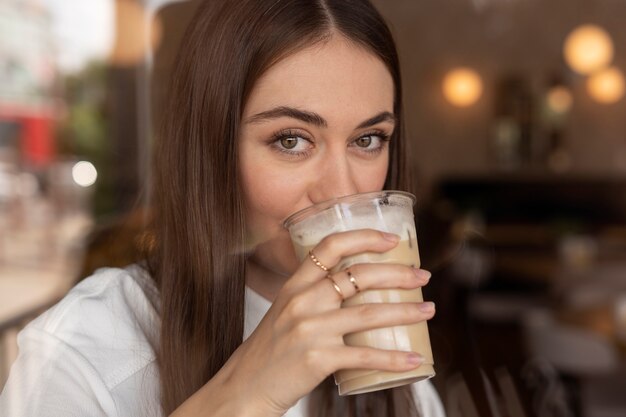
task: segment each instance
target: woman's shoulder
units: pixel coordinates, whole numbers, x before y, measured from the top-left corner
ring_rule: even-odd
[[[76,329],[93,321],[97,323],[99,327],[105,323],[103,319],[107,317],[114,318],[117,324],[129,323],[131,321],[144,321],[158,318],[159,301],[157,289],[146,271],[137,265],[131,265],[125,268],[103,268],[99,269],[72,288],[61,301],[33,321],[32,325],[50,332],[57,333],[69,328]],[[85,326],[84,330],[93,330]]]
[[[148,274],[136,264],[123,269],[115,268],[106,268],[100,269],[71,289],[60,302],[31,322],[19,335],[18,344],[25,345],[35,342],[44,345],[49,342],[65,347],[88,362],[103,378],[108,385],[114,385],[123,370],[140,369],[155,360],[155,348],[158,342],[159,319],[157,291]]]
[[[92,307],[98,309],[110,309],[111,303],[117,304],[117,307],[123,307],[125,311],[132,311],[136,319],[151,318],[157,318],[160,307],[158,291],[152,279],[146,270],[136,263],[123,268],[101,268],[97,270],[90,276],[84,279],[71,289],[58,305],[61,310],[65,308],[75,308]]]

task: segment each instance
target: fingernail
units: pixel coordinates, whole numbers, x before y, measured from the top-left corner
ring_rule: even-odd
[[[421,279],[427,282],[429,281],[432,275],[429,271],[417,268],[413,268],[413,270],[416,276]]]
[[[424,357],[418,353],[412,352],[407,355],[407,362],[412,365],[415,365],[420,364],[424,361]]]
[[[384,232],[381,232],[383,236],[385,239],[393,242],[397,242],[400,240],[400,236],[399,236],[396,234]]]
[[[425,313],[429,313],[435,310],[435,304],[432,302],[424,302],[419,306],[419,310]]]

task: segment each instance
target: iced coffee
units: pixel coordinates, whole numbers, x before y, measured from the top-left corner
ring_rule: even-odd
[[[375,253],[367,252],[344,258],[331,272],[335,273],[360,263],[391,263],[419,267],[420,261],[413,212],[415,197],[407,193],[396,191],[383,191],[379,192],[359,194],[321,203],[294,214],[284,222],[289,231],[298,259],[302,262],[311,250],[326,236],[337,232],[370,228],[399,235],[401,240],[396,247],[385,253]],[[370,330],[344,335],[346,345],[371,347],[389,350],[414,351],[424,356],[425,360],[421,366],[408,372],[389,372],[359,369],[344,369],[335,373],[335,379],[341,395],[357,394],[390,388],[414,382],[434,376],[433,359],[426,321],[411,325],[405,325]],[[344,301],[342,305],[344,307],[367,303],[423,302],[422,292],[420,288],[411,290],[402,289],[370,290],[360,292]]]

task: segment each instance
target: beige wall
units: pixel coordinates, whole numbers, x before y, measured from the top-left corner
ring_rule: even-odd
[[[572,173],[617,176],[626,177],[626,98],[611,106],[592,102],[585,91],[584,79],[567,70],[560,51],[567,33],[578,24],[589,21],[605,26],[615,41],[615,64],[626,72],[626,1],[614,0],[372,0],[390,23],[398,43],[402,61],[408,133],[413,142],[414,160],[423,179],[455,173],[463,174],[493,172],[489,154],[494,105],[494,84],[497,78],[513,71],[528,77],[535,93],[539,94],[544,89],[550,75],[556,72],[562,74],[574,89],[574,105],[566,126],[565,138],[573,163]],[[443,100],[440,88],[441,80],[446,70],[459,65],[474,67],[484,77],[485,93],[475,106],[465,109],[454,108]]]

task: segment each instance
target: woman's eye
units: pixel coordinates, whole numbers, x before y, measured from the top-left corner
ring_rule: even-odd
[[[271,144],[272,148],[280,152],[293,156],[301,156],[307,154],[313,147],[313,143],[307,138],[295,133],[286,132],[283,134],[278,135],[272,140]]]
[[[364,152],[370,153],[374,153],[382,151],[386,145],[389,139],[388,135],[381,133],[373,133],[369,134],[366,134],[354,140],[353,141],[351,146],[355,147]]]
[[[366,148],[370,146],[372,142],[372,136],[364,136],[359,138],[355,141],[355,144],[360,147]]]
[[[298,142],[298,138],[294,137],[287,137],[280,139],[280,141],[281,145],[286,149],[293,149],[297,146]]]

